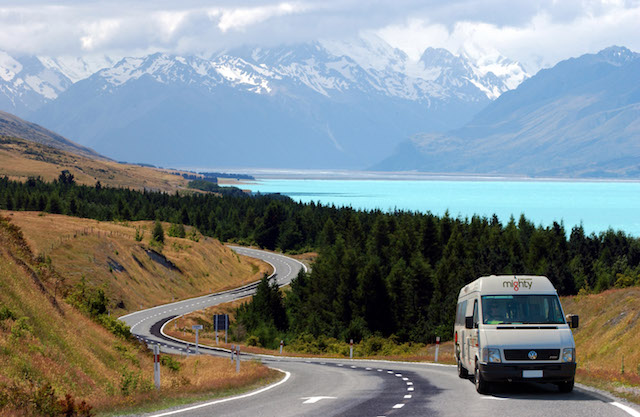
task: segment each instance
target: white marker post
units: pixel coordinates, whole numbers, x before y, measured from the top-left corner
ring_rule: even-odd
[[[435,356],[435,361],[437,364],[438,360],[439,346],[440,342],[440,338],[438,335],[436,338]]]
[[[239,373],[240,371],[240,345],[237,345],[236,348],[236,372]]]
[[[280,343],[280,355],[282,355],[283,351],[283,340],[281,340]]]
[[[353,339],[350,339],[350,359],[353,359]]]
[[[154,381],[156,389],[160,389],[160,365],[159,348],[158,344],[153,346],[154,354]]]
[[[214,320],[213,318],[215,329],[215,335],[216,345],[219,345],[218,332],[218,314],[214,315]]]
[[[199,334],[199,330],[201,330],[203,329],[203,325],[192,325],[192,329],[196,331],[195,344],[195,353],[198,354],[199,354],[199,348],[198,344]]]

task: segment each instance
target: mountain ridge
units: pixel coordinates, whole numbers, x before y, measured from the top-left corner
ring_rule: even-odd
[[[427,172],[454,172],[480,174],[511,174],[537,176],[624,178],[640,176],[640,146],[636,143],[640,133],[640,63],[640,55],[622,47],[613,46],[594,54],[588,54],[560,62],[552,68],[544,70],[522,83],[517,89],[505,93],[481,111],[463,127],[446,132],[417,135],[397,148],[391,156],[372,166],[376,170],[415,170]]]
[[[313,42],[268,49],[248,47],[218,53],[208,58],[157,53],[140,58],[125,58],[72,85],[55,99],[29,113],[29,118],[115,159],[143,161],[166,166],[261,167],[363,168],[388,155],[399,141],[415,133],[427,130],[443,131],[460,126],[491,100],[476,84],[489,81],[499,83],[484,89],[495,91],[506,89],[505,79],[494,77],[477,78],[469,63],[464,73],[448,72],[449,76],[439,81],[436,76],[443,68],[417,70],[404,53],[375,38],[358,42],[354,58],[343,54],[351,45],[344,43]]]
[[[41,144],[95,159],[104,160],[109,159],[88,148],[80,145],[66,138],[39,125],[24,120],[12,114],[0,111],[0,135],[25,139]]]

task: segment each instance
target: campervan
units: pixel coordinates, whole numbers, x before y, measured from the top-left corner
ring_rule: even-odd
[[[556,383],[561,392],[569,392],[573,390],[576,367],[576,350],[571,328],[577,328],[579,321],[577,315],[570,315],[565,317],[556,291],[548,278],[542,276],[494,275],[479,278],[461,289],[459,294],[454,329],[454,343],[459,376],[464,379],[473,374],[477,391],[483,394],[490,390],[492,381],[523,381]]]

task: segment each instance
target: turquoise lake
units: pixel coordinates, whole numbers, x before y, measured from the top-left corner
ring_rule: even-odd
[[[496,213],[502,223],[506,224],[512,215],[517,220],[522,213],[537,225],[550,226],[554,221],[563,222],[568,234],[573,226],[582,224],[587,234],[600,232],[608,229],[621,230],[636,237],[640,236],[640,182],[492,181],[456,180],[339,180],[266,179],[241,185],[241,188],[263,193],[280,193],[302,202],[314,201],[339,206],[350,206],[356,209],[379,209],[387,212],[396,209],[431,213],[441,215],[448,211],[452,217],[470,217],[475,214],[489,217]]]

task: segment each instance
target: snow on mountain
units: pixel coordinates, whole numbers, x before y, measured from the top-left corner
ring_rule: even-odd
[[[118,60],[117,58],[104,55],[90,55],[81,57],[63,56],[55,58],[43,56],[37,57],[47,68],[54,69],[65,75],[73,83],[87,78],[102,69],[112,67]]]
[[[424,71],[435,76],[435,81],[439,84],[445,86],[451,85],[462,88],[471,84],[493,101],[506,91],[514,89],[529,76],[520,64],[511,61],[497,53],[485,54],[473,54],[464,49],[459,55],[455,55],[445,49],[439,48],[427,48],[419,60],[424,66]]]
[[[586,178],[640,178],[640,172],[640,72],[640,55],[622,47],[613,46],[605,49],[596,54],[587,54],[560,62],[551,68],[545,69],[520,84],[517,89],[502,95],[479,112],[466,126],[443,133],[432,132],[416,135],[399,145],[393,154],[372,167],[378,170],[415,170],[427,172],[449,172],[483,174],[579,177]],[[440,51],[440,55],[453,60],[446,52]],[[506,73],[517,78],[517,71]]]
[[[56,98],[59,94],[67,89],[72,83],[68,77],[56,69],[48,67],[41,59],[33,56],[28,56],[16,58],[12,57],[6,53],[0,51],[0,109],[8,110],[20,115],[39,107],[43,104]]]
[[[458,57],[443,49],[428,48],[419,62],[411,61],[405,53],[393,47],[374,34],[363,34],[357,38],[344,41],[322,41],[271,48],[245,47],[219,53],[209,58],[180,56],[158,53],[142,57],[117,58],[97,55],[81,57],[13,57],[0,50],[0,109],[23,115],[56,98],[71,85],[93,76],[101,77],[107,85],[103,88],[116,87],[146,75],[161,83],[201,83],[203,88],[210,90],[223,85],[259,94],[290,93],[298,88],[306,87],[326,97],[357,93],[378,95],[421,102],[429,109],[437,101],[454,99],[475,102],[495,99],[503,92],[514,88],[528,76],[521,66],[495,53],[483,54],[476,51],[463,51]]]

